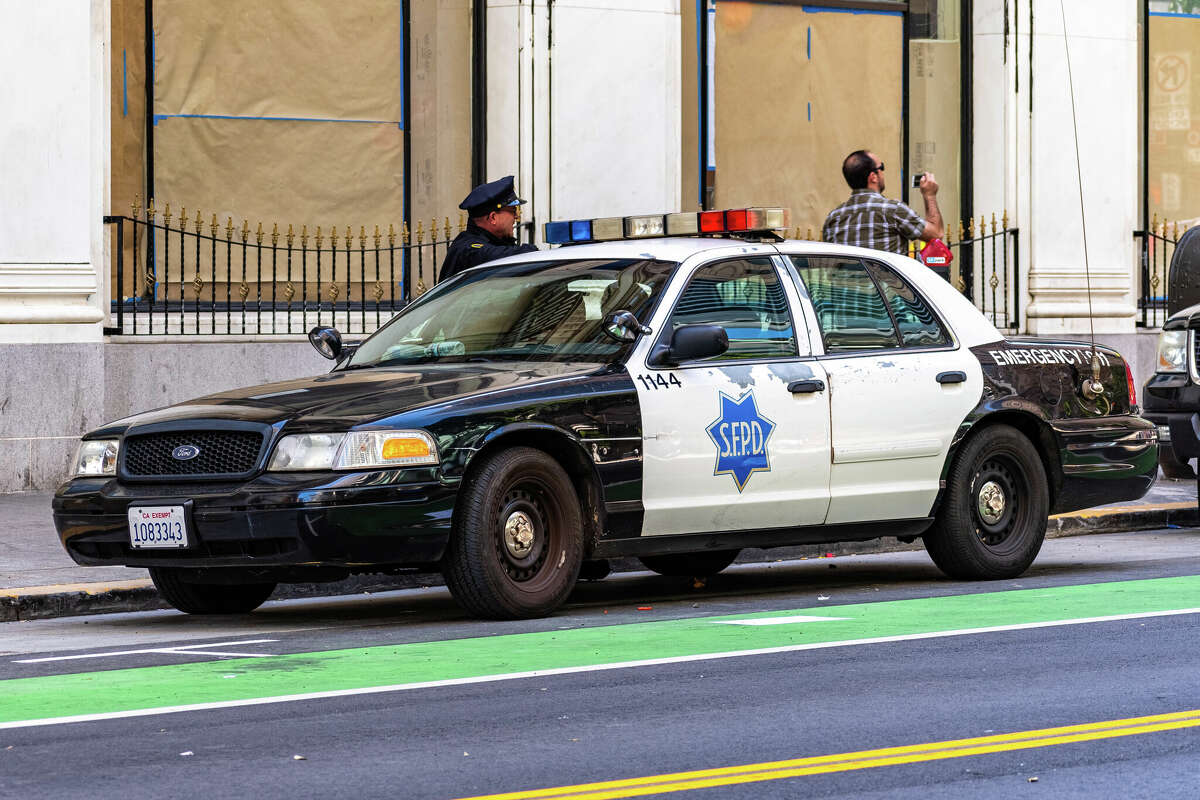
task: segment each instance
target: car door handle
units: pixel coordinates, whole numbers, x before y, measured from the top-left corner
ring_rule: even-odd
[[[937,374],[936,379],[939,384],[950,384],[966,382],[967,377],[964,371],[948,371]]]
[[[789,383],[787,387],[789,392],[796,394],[823,392],[825,389],[825,384],[822,380],[816,379],[800,380]]]

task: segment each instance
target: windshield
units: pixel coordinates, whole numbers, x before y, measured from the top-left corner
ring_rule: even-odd
[[[500,360],[610,362],[627,346],[604,335],[601,324],[608,313],[625,308],[644,320],[676,263],[647,260],[593,259],[574,261],[528,262],[467,273],[400,313],[358,348],[346,368],[435,362],[442,363]]]

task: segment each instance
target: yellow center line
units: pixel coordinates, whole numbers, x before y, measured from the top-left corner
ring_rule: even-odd
[[[1200,709],[1156,715],[1103,721],[981,737],[944,741],[735,766],[472,797],[460,800],[543,800],[549,799],[607,800],[811,775],[923,762],[1143,734],[1200,726]]]

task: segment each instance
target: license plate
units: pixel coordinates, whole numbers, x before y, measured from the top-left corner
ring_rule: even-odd
[[[187,548],[188,538],[184,506],[162,506],[160,507],[129,507],[128,512],[129,529],[131,546],[136,549],[161,548]]]

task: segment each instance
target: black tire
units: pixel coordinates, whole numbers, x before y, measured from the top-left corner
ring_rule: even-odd
[[[638,558],[646,568],[661,575],[675,577],[706,577],[717,574],[733,563],[741,551],[737,549],[643,556]]]
[[[151,579],[161,595],[171,606],[185,613],[203,615],[224,615],[249,613],[265,602],[278,585],[274,582],[235,584],[190,583],[184,579],[184,571],[178,568],[150,567],[149,571]]]
[[[1190,480],[1197,479],[1197,475],[1190,465],[1189,460],[1179,458],[1170,444],[1160,444],[1158,450],[1158,462],[1165,478],[1176,480]]]
[[[1025,572],[1036,557],[1044,539],[1048,513],[1048,488],[1044,466],[1036,449],[1022,433],[1008,425],[995,425],[986,428],[968,440],[955,459],[948,476],[946,493],[934,525],[923,537],[925,547],[935,564],[949,577],[971,580],[988,580],[1014,578]]]
[[[496,453],[469,472],[457,501],[454,528],[442,565],[445,582],[456,599],[470,614],[487,619],[520,619],[546,616],[564,603],[577,579],[582,561],[583,540],[580,501],[568,476],[555,460],[542,451],[526,447],[516,447]]]

